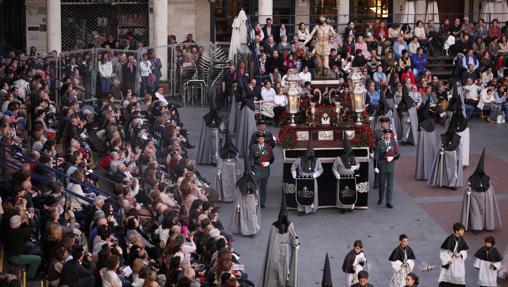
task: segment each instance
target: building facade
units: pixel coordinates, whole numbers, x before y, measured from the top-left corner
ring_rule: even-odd
[[[95,35],[111,35],[117,39],[129,33],[136,35],[136,41],[141,41],[146,46],[155,46],[165,44],[165,37],[160,36],[160,32],[175,35],[178,41],[183,41],[188,33],[193,34],[194,40],[201,44],[206,45],[214,34],[218,42],[229,42],[232,21],[240,9],[244,9],[252,22],[264,22],[267,17],[273,18],[276,24],[284,23],[291,34],[295,25],[301,22],[308,24],[314,23],[318,15],[326,15],[341,30],[350,19],[362,23],[377,21],[382,19],[391,22],[398,22],[406,0],[1,0],[0,11],[4,29],[0,33],[0,43],[22,50],[32,46],[43,52],[55,50],[59,51],[82,48],[93,39]],[[478,18],[482,0],[437,0],[441,18],[468,15],[474,20]],[[417,13],[424,13],[426,0],[417,0]]]

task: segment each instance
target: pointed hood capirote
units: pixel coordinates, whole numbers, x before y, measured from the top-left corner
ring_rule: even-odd
[[[219,128],[222,123],[222,119],[219,115],[216,108],[215,99],[212,97],[210,101],[210,109],[208,113],[203,116],[203,118],[207,126],[211,128]]]
[[[252,173],[252,171],[251,167],[249,163],[248,157],[244,157],[244,172],[243,176],[238,179],[236,185],[242,194],[249,194],[257,192],[257,182],[255,177]]]
[[[427,100],[423,106],[422,106],[418,112],[419,121],[419,125],[420,129],[422,129],[428,132],[431,132],[435,130],[435,124],[431,116],[430,115],[430,110],[429,108],[430,104],[430,100]]]
[[[316,158],[313,143],[313,139],[312,134],[313,133],[309,132],[308,145],[306,153],[300,157],[300,167],[304,173],[309,173],[313,172],[316,166]]]
[[[461,138],[457,133],[453,126],[450,125],[445,133],[441,135],[441,142],[443,149],[447,150],[448,151],[453,151],[457,149],[459,147]]]
[[[448,109],[453,113],[449,125],[453,127],[457,132],[461,132],[465,130],[468,126],[468,121],[463,112],[463,103],[458,88],[458,83],[455,82],[453,86],[452,96],[449,105]]]
[[[280,209],[278,216],[278,219],[273,224],[278,230],[280,234],[285,234],[288,230],[290,223],[291,223],[288,218],[287,207],[286,200],[286,196],[283,190],[282,192],[282,197]]]
[[[470,187],[474,190],[480,192],[484,192],[489,189],[490,185],[490,178],[485,172],[485,148],[484,148],[481,155],[480,159],[474,172],[468,179]]]
[[[233,143],[229,132],[226,128],[225,133],[225,141],[224,145],[221,149],[220,151],[220,155],[222,159],[231,159],[236,157],[238,153],[238,150],[234,144]]]
[[[328,253],[326,253],[325,261],[324,265],[322,281],[322,287],[332,287],[333,285],[330,265]]]
[[[348,137],[345,131],[343,133],[343,154],[340,156],[343,164],[346,169],[352,168],[351,167],[351,166],[356,164],[355,156],[353,151]]]

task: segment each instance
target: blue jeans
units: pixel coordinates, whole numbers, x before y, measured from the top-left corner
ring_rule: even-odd
[[[505,119],[508,119],[508,102],[506,102],[502,104],[501,107],[504,113]]]
[[[470,119],[472,115],[477,108],[474,106],[467,104],[465,104],[465,108],[466,116],[467,119]]]
[[[107,78],[100,77],[100,85],[102,94],[106,94],[109,93],[110,89],[110,80],[111,79]]]

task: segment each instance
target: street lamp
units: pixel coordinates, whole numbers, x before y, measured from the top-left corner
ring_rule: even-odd
[[[352,100],[352,104],[353,110],[357,115],[356,125],[361,126],[362,124],[361,119],[361,115],[364,110],[366,93],[367,92],[364,84],[362,80],[363,76],[362,72],[358,69],[354,69],[351,76],[349,80],[350,82],[350,87],[352,87],[352,94],[353,92]]]

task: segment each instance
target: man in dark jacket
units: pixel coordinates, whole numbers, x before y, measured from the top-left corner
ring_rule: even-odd
[[[83,287],[94,286],[95,280],[94,276],[92,275],[92,271],[86,268],[82,265],[85,258],[85,252],[81,246],[73,250],[72,255],[73,259],[66,262],[63,266],[61,274],[59,286],[64,287]]]
[[[124,86],[124,90],[130,89],[135,92],[136,75],[137,69],[136,60],[133,56],[129,56],[128,63],[124,64],[124,65],[122,69],[123,76],[122,74]]]

